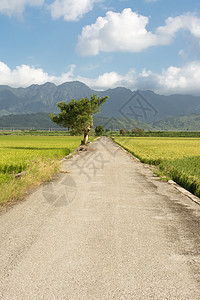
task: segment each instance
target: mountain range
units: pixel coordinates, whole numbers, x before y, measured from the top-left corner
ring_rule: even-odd
[[[174,95],[166,96],[157,94],[152,91],[142,91],[138,90],[133,92],[129,89],[121,87],[105,90],[107,91],[96,91],[91,89],[87,86],[79,81],[67,82],[58,86],[49,82],[42,85],[32,85],[26,88],[14,88],[7,86],[0,85],[0,116],[15,114],[28,114],[41,112],[45,113],[58,112],[58,109],[56,105],[59,101],[65,101],[67,102],[72,99],[79,99],[93,94],[97,94],[101,97],[106,95],[110,97],[101,109],[101,113],[97,116],[102,117],[110,120],[121,119],[131,122],[133,120],[144,123],[150,124],[155,123],[159,126],[159,122],[164,119],[166,126],[170,121],[170,117],[197,116],[197,122],[200,114],[200,96],[184,95]]]

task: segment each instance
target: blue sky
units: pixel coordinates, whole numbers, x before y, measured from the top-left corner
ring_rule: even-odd
[[[145,90],[150,89],[162,94],[169,94],[176,93],[200,95],[200,1],[194,0],[113,0],[8,0],[0,0],[0,84],[5,84],[15,87],[24,87],[34,84],[42,84],[49,81],[58,85],[68,81],[80,80],[93,89],[100,90],[122,86],[135,90],[140,89]]]

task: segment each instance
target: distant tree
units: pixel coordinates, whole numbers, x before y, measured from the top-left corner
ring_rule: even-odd
[[[104,133],[104,129],[103,126],[99,125],[100,126],[96,126],[95,130],[95,134],[98,136],[100,136]]]
[[[51,120],[61,126],[62,126],[71,131],[72,134],[84,134],[84,139],[80,142],[84,145],[86,145],[88,141],[88,136],[93,126],[93,115],[100,112],[100,108],[107,100],[108,96],[100,98],[95,94],[88,99],[88,97],[82,98],[78,100],[73,99],[68,102],[69,103],[63,102],[56,103],[61,112],[57,115],[51,114],[50,115]]]
[[[132,131],[133,134],[141,136],[144,134],[144,129],[138,128],[134,128]]]
[[[123,129],[120,129],[120,134],[123,135],[127,134],[127,130],[125,128],[121,128]]]

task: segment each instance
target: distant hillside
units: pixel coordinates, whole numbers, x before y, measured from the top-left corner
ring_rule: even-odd
[[[30,114],[21,114],[13,115],[15,114],[0,117],[0,129],[22,129],[53,129],[51,128],[59,129],[63,128],[52,122],[49,116],[49,113],[34,113]],[[136,121],[132,120],[131,122],[125,119],[119,119],[102,117],[97,115],[94,118],[94,128],[99,125],[104,125],[102,126],[106,129],[113,130],[120,130],[121,128],[125,128],[128,130],[130,130],[136,127],[147,129],[153,129],[150,125]]]
[[[0,119],[0,129],[3,128],[11,128],[12,130],[13,126],[16,129],[42,129],[57,128],[61,128],[57,124],[52,122],[50,118],[48,113],[34,113],[30,114],[19,114],[15,115],[13,114],[5,116],[1,116]]]
[[[156,94],[151,91],[139,91],[133,92],[128,89],[120,87],[99,92],[91,89],[81,82],[76,81],[74,82],[68,82],[61,85],[57,86],[52,83],[47,83],[43,85],[32,85],[26,88],[12,88],[8,86],[0,86],[0,116],[14,114],[28,114],[41,112],[45,113],[54,112],[58,112],[56,103],[60,101],[68,101],[74,98],[79,99],[83,97],[89,96],[95,93],[101,96],[109,95],[108,101],[102,106],[100,116],[109,118],[126,119],[128,123],[132,120],[136,120],[143,123],[150,123],[158,121],[170,116],[175,117],[187,116],[200,114],[200,97],[188,95],[177,95],[165,96]]]
[[[151,126],[157,130],[174,130],[193,131],[200,131],[200,114],[198,115],[185,116],[177,117],[169,117],[165,118],[162,120],[152,123],[151,122]]]
[[[167,130],[174,131],[178,130],[189,131],[200,131],[200,114],[198,115],[185,116],[177,117],[168,117],[162,120],[150,123],[143,123],[139,121],[131,120],[120,118],[119,119],[111,117],[111,118],[104,117],[100,115],[95,115],[94,120],[94,128],[98,125],[103,125],[105,129],[108,129],[113,131],[123,129],[121,128],[126,128],[127,130],[131,130],[135,128],[142,128],[146,130]],[[52,128],[59,129],[63,128],[52,122],[49,116],[49,113],[34,113],[32,114],[23,114],[13,115],[15,114],[0,117],[0,129],[6,128],[9,129],[15,128],[16,129],[47,129]]]

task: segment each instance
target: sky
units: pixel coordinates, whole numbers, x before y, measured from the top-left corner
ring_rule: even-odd
[[[200,0],[194,0],[47,0],[0,0],[0,85],[8,85],[14,87],[26,87],[32,84],[43,84],[47,82],[52,82],[57,85],[71,81],[81,81],[94,90],[104,90],[120,86],[135,90],[152,90],[157,93],[166,95],[173,94],[185,94],[200,95]]]

